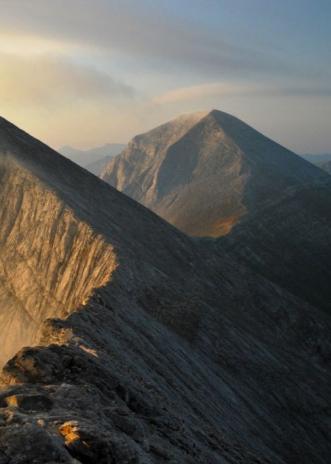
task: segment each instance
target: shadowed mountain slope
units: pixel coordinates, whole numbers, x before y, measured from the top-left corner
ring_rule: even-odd
[[[226,234],[247,215],[278,197],[284,190],[323,178],[324,174],[320,170],[288,150],[264,136],[238,119],[228,114],[215,110],[208,113],[199,113],[180,117],[145,134],[135,137],[121,154],[111,160],[102,174],[102,178],[118,189],[146,206],[189,235],[218,237]]]
[[[303,158],[314,164],[323,170],[330,174],[331,174],[331,154],[317,154],[313,155],[301,155]]]
[[[103,174],[103,178],[122,191],[136,199],[190,235],[220,237],[217,243],[256,271],[324,310],[331,312],[331,179],[325,172],[267,138],[233,116],[217,111],[183,117],[135,138],[122,153],[111,161]],[[183,127],[182,120],[191,122]]]
[[[1,233],[2,297],[1,312],[6,327],[10,328],[13,311],[11,305],[38,326],[41,319],[67,312],[86,302],[93,289],[106,284],[117,265],[118,256],[114,249],[119,239],[124,246],[131,244],[124,252],[143,257],[140,270],[148,276],[149,270],[144,271],[144,263],[151,268],[150,260],[159,261],[162,269],[166,262],[162,239],[164,232],[175,235],[175,231],[136,203],[126,198],[71,162],[2,119],[0,127],[1,172]],[[29,325],[24,319],[21,328],[16,327],[14,332],[24,344],[30,336],[23,336]],[[177,263],[179,277],[183,266],[187,268],[186,259]],[[140,233],[140,241],[133,245],[135,238]],[[12,340],[11,330],[7,330],[8,338]],[[131,228],[131,220],[136,228]],[[111,235],[111,245],[107,239]],[[130,282],[128,278],[127,283],[128,289]],[[7,350],[3,349],[4,357]]]
[[[226,250],[251,268],[300,297],[331,314],[331,266],[331,181],[327,181],[310,185],[306,185],[281,194],[274,202],[270,202],[265,208],[259,210],[233,229],[229,235],[218,239],[217,244],[222,250]]]
[[[178,463],[229,464],[238,463],[327,463],[330,455],[331,432],[329,418],[330,380],[330,320],[328,316],[238,263],[216,247],[212,252],[208,243],[193,241],[151,212],[2,119],[0,123],[1,201],[0,333],[6,350],[3,361],[22,348],[3,368],[0,396],[0,460],[7,462],[44,464],[54,462],[71,463]],[[19,331],[24,334],[10,339]]]
[[[305,154],[299,155],[302,157],[313,164],[320,166],[320,165],[329,161],[331,161],[331,154],[329,153],[330,154],[324,153],[326,154]]]

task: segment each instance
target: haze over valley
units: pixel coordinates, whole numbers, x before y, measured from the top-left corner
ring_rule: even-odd
[[[102,172],[107,163],[111,160],[112,157],[117,155],[124,149],[125,145],[116,143],[114,144],[109,143],[97,147],[84,150],[77,149],[70,146],[64,146],[59,149],[59,152],[77,164],[85,168],[97,176],[101,175]]]

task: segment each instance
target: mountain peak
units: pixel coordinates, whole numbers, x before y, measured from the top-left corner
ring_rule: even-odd
[[[132,142],[142,140],[147,138],[160,137],[170,143],[177,138],[181,137],[201,120],[208,115],[208,111],[199,111],[201,112],[188,113],[184,113],[172,119],[171,120],[156,127],[151,130],[141,134],[139,134],[133,138]]]
[[[102,178],[118,189],[145,205],[189,235],[217,237],[228,233],[244,216],[262,207],[266,203],[278,197],[284,190],[320,179],[324,175],[320,170],[285,148],[265,136],[236,117],[224,112],[214,109],[208,112],[201,112],[183,115],[146,133],[136,137],[121,154],[110,161],[102,174]]]
[[[237,118],[229,113],[222,111],[218,109],[211,109],[207,114],[207,115],[216,116],[214,117],[221,116],[226,117],[234,119],[238,119]]]

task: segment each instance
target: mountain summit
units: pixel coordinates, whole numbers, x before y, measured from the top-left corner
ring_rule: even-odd
[[[146,206],[189,235],[218,237],[226,234],[247,215],[261,208],[287,190],[296,186],[321,179],[324,175],[320,170],[285,148],[274,142],[235,117],[220,111],[214,110],[208,113],[198,113],[182,116],[151,131],[135,137],[123,152],[109,162],[102,174],[102,178],[113,186]]]
[[[329,405],[331,380],[329,371],[331,322],[329,316],[240,264],[217,247],[211,250],[203,241],[193,240],[150,211],[6,121],[0,118],[0,327],[1,343],[0,362],[4,367],[0,375],[0,462],[44,464],[54,462],[66,464],[80,463],[157,464],[161,462],[209,464],[244,462],[248,464],[294,462],[324,464],[330,457]],[[177,135],[195,122],[184,118]]]
[[[186,233],[193,236],[217,237],[219,246],[256,271],[302,298],[330,313],[331,309],[330,271],[331,249],[331,179],[327,173],[266,137],[240,120],[228,114],[215,110],[205,114],[198,114],[181,117],[140,136],[135,137],[125,150],[110,162],[103,175],[104,179],[117,188],[142,203]]]

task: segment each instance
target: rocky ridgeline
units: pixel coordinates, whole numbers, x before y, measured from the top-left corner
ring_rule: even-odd
[[[1,248],[6,254],[0,269],[0,295],[11,296],[2,299],[0,329],[9,341],[7,318],[15,325],[39,328],[32,338],[17,344],[17,353],[5,363],[1,376],[0,409],[0,463],[115,463],[202,463],[327,463],[330,455],[329,401],[330,397],[331,322],[327,314],[250,269],[210,242],[190,239],[153,213],[2,119],[0,124],[1,188],[0,213],[7,223],[1,230]],[[19,271],[15,276],[12,263],[17,263]]]

